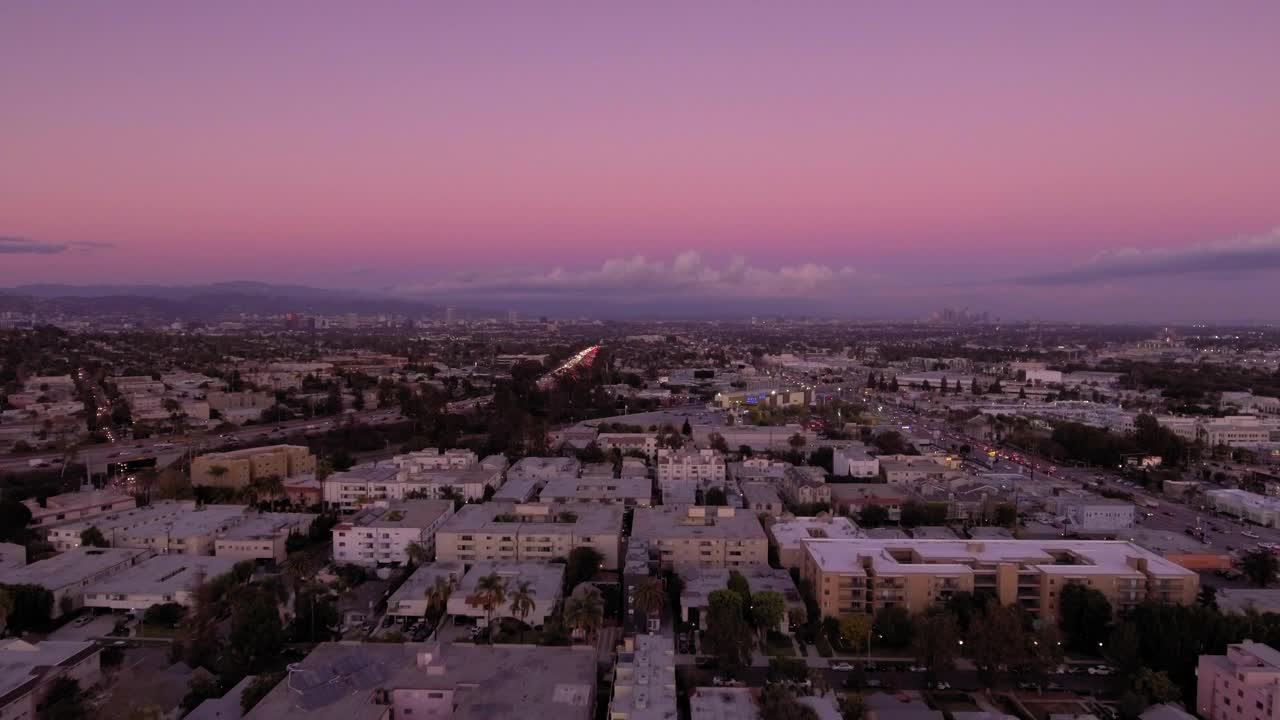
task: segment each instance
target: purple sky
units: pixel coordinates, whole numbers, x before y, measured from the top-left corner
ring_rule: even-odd
[[[0,286],[41,281],[103,283],[256,279],[398,290],[452,298],[572,298],[607,290],[638,304],[674,297],[767,307],[778,297],[856,314],[892,316],[958,303],[1012,316],[1108,318],[1121,307],[1134,318],[1280,320],[1280,49],[1280,2],[515,3],[145,2],[14,2],[0,7]]]

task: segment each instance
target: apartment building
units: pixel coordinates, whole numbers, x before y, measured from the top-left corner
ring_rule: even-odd
[[[193,601],[195,592],[204,581],[229,573],[240,560],[236,558],[182,555],[156,555],[113,576],[98,581],[83,590],[84,607],[118,610],[144,610],[156,604],[175,603],[190,607]]]
[[[590,476],[581,478],[567,477],[547,481],[539,496],[541,502],[560,503],[581,502],[619,505],[626,507],[650,507],[652,503],[652,482],[647,478],[620,478]]]
[[[214,554],[219,557],[241,560],[268,560],[277,563],[283,562],[287,555],[287,540],[292,533],[306,534],[317,515],[307,513],[261,513],[247,516],[238,524],[219,535],[214,541]]]
[[[49,530],[48,540],[60,552],[81,546],[81,534],[90,528],[96,528],[103,536],[110,547],[147,549],[162,553],[178,553],[198,555],[213,555],[215,539],[253,515],[244,505],[198,505],[193,501],[178,501],[168,500],[156,502],[144,507],[121,511],[60,525]]]
[[[499,576],[508,593],[503,603],[495,609],[494,618],[495,623],[505,617],[514,617],[533,627],[542,626],[560,605],[566,565],[557,563],[533,562],[480,562],[473,565],[461,580],[455,592],[450,596],[447,606],[448,615],[454,617],[468,617],[476,620],[478,625],[485,626],[488,616],[477,596],[480,580],[491,575]],[[521,617],[514,612],[511,595],[513,590],[527,582],[534,603],[527,616]]]
[[[29,720],[40,717],[41,704],[57,680],[65,678],[77,681],[80,687],[87,689],[97,684],[101,677],[100,656],[101,646],[91,641],[53,641],[29,642],[19,638],[0,639],[0,720]]]
[[[234,488],[244,488],[256,480],[269,477],[290,478],[307,474],[314,474],[316,469],[316,458],[306,446],[274,445],[198,456],[192,461],[191,476],[192,484]]]
[[[672,506],[636,509],[633,521],[632,538],[643,541],[663,567],[735,567],[745,565],[768,564],[768,540],[756,514],[731,507]]]
[[[442,450],[435,448],[427,448],[420,451],[412,452],[394,457],[391,462],[398,468],[406,470],[410,474],[422,472],[441,470],[464,470],[475,466],[479,463],[479,459],[475,452],[464,449],[452,449]]]
[[[813,583],[823,615],[838,617],[855,613],[873,613],[886,606],[901,606],[914,613],[943,602],[957,592],[990,592],[1003,604],[1015,604],[1042,618],[1057,617],[1058,594],[1070,583],[1082,583],[1103,593],[1117,611],[1124,611],[1148,599],[1179,604],[1194,602],[1200,582],[1197,574],[1129,542],[1073,540],[926,540],[858,539],[854,540],[804,540],[800,574]]]
[[[389,463],[374,463],[354,467],[348,471],[332,474],[323,481],[322,496],[328,506],[347,512],[380,500],[399,500],[412,498],[443,499],[447,496],[454,496],[470,502],[478,502],[484,498],[487,490],[501,487],[503,480],[503,466],[482,463],[463,469],[414,470]]]
[[[876,477],[880,474],[879,459],[868,454],[865,446],[858,444],[835,449],[833,455],[833,475],[867,478]]]
[[[93,489],[50,496],[41,504],[36,498],[22,501],[31,513],[30,527],[38,530],[69,522],[86,519],[114,512],[136,508],[136,501],[134,496],[115,489],[94,490]]]
[[[602,569],[613,570],[619,567],[623,510],[620,506],[576,503],[557,504],[537,503],[493,502],[465,505],[436,533],[436,554],[438,560],[471,563],[483,561],[546,561],[567,557],[575,547],[593,547],[603,558]]]
[[[641,634],[624,638],[623,643],[618,649],[614,673],[613,689],[609,707],[609,720],[671,720],[677,716],[677,699],[674,638],[653,634]]]
[[[333,529],[333,558],[337,564],[353,564],[368,567],[388,566],[397,567],[409,564],[409,545],[417,544],[423,547],[430,557],[434,550],[436,532],[454,515],[453,502],[449,500],[422,500],[382,501],[365,508],[349,519],[339,523]]]
[[[804,466],[802,467],[788,467],[783,475],[779,488],[784,498],[795,505],[830,504],[831,500],[831,488],[826,484],[825,470],[820,467]]]
[[[636,452],[643,454],[646,458],[653,459],[657,457],[658,451],[656,433],[598,433],[595,442],[603,451],[617,450],[621,453]]]
[[[787,515],[769,526],[768,533],[777,550],[781,566],[788,569],[800,567],[803,553],[803,542],[810,539],[855,539],[863,536],[862,532],[854,522],[847,517],[834,516],[825,513],[812,517],[795,517]]]
[[[288,675],[245,716],[245,720],[370,720],[377,718],[451,718],[455,720],[524,720],[528,718],[554,718],[558,720],[590,720],[593,716],[596,692],[597,658],[593,647],[546,647],[527,645],[498,645],[395,643],[326,643],[317,646],[303,661],[290,666]]]
[[[1241,643],[1228,645],[1225,655],[1200,655],[1196,673],[1197,691],[1195,708],[1199,716],[1208,720],[1275,720],[1280,717],[1280,652],[1266,644],[1246,640]]]
[[[457,589],[465,572],[465,564],[458,562],[428,562],[418,566],[387,600],[387,614],[399,618],[410,618],[419,619],[426,616],[430,604],[428,593],[436,584],[438,580],[443,580],[453,591]]]
[[[740,484],[740,492],[742,496],[745,509],[756,514],[780,515],[784,510],[784,505],[774,484],[763,482],[745,482]]]
[[[687,449],[675,450],[663,448],[658,450],[657,465],[657,479],[664,492],[677,488],[704,489],[714,486],[723,486],[726,478],[726,467],[723,455],[716,451],[708,449],[700,450]]]
[[[526,457],[519,460],[511,466],[507,472],[507,481],[532,479],[540,483],[567,478],[577,478],[582,470],[582,463],[575,458],[565,457]]]
[[[5,570],[3,583],[17,585],[34,585],[42,587],[49,591],[53,597],[50,616],[55,619],[67,612],[73,612],[83,606],[83,594],[86,588],[97,582],[121,573],[152,555],[150,551],[135,549],[91,548],[75,548],[25,566]]]

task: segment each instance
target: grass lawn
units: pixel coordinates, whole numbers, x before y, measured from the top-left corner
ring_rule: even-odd
[[[797,654],[794,644],[789,636],[774,631],[770,631],[767,636],[764,651],[766,655],[778,657],[791,657]]]

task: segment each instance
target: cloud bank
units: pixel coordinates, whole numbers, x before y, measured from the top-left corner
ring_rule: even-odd
[[[418,295],[457,295],[480,294],[507,296],[588,295],[610,294],[637,297],[660,295],[760,298],[798,298],[809,297],[839,286],[856,275],[854,269],[807,263],[770,270],[751,266],[740,256],[720,267],[707,263],[697,251],[685,251],[669,262],[638,256],[608,259],[597,269],[567,270],[560,266],[546,272],[520,273],[498,271],[493,273],[470,273],[433,281],[398,286],[392,289],[400,293]]]
[[[1062,271],[1025,276],[1012,280],[1014,284],[1037,286],[1079,285],[1106,281],[1177,275],[1225,273],[1256,273],[1280,270],[1280,228],[1276,228],[1267,233],[1175,249],[1160,248],[1147,250],[1129,248],[1101,253],[1086,264]]]
[[[91,241],[78,241],[63,243],[45,243],[15,236],[0,236],[0,254],[14,254],[53,255],[73,251],[89,252],[95,250],[106,249],[114,246],[110,243]]]

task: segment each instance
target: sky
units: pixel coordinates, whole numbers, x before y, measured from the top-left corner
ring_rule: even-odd
[[[1007,318],[1280,322],[1280,3],[1272,2],[799,2],[274,2],[267,0],[208,3],[10,0],[0,13],[0,286],[37,282],[185,284],[249,279],[375,290],[440,300],[528,309],[583,306],[669,314],[793,311],[861,317],[914,317],[942,307],[965,307]]]

